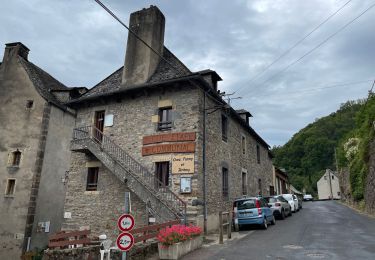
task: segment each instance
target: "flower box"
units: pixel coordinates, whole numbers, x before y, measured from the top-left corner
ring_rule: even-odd
[[[202,246],[203,240],[201,236],[202,231],[200,227],[193,226],[175,225],[176,226],[169,227],[159,232],[158,237],[159,245],[158,243],[159,255],[160,259],[178,259],[182,256]]]
[[[161,242],[158,245],[159,258],[162,259],[178,259],[184,255],[201,247],[203,243],[203,237],[199,236],[194,238],[190,240],[188,240],[167,246],[163,246]]]

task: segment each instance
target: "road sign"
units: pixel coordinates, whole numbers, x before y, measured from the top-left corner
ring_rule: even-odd
[[[128,233],[121,233],[118,237],[116,241],[117,247],[122,251],[129,251],[134,244],[134,238],[132,234]]]
[[[124,232],[129,231],[134,227],[135,222],[133,216],[129,214],[124,214],[120,216],[118,220],[118,228],[122,231]]]

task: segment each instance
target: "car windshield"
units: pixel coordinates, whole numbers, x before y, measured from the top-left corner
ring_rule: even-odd
[[[254,199],[250,199],[248,200],[244,200],[238,201],[237,200],[236,205],[239,211],[240,210],[256,208],[256,200]]]

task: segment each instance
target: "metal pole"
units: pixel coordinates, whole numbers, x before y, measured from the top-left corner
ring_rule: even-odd
[[[130,213],[130,192],[125,192],[125,196],[124,209],[124,213],[126,214]],[[122,260],[127,260],[127,252],[123,252],[122,255]]]
[[[219,244],[223,244],[223,224],[222,211],[220,211],[219,214]]]
[[[202,166],[203,170],[203,203],[204,227],[204,234],[207,235],[207,199],[206,174],[206,118],[207,114],[206,109],[206,97],[207,93],[208,92],[204,91],[203,106],[203,142],[202,146],[203,158]]]

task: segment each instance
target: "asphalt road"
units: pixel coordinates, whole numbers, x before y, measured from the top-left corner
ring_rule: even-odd
[[[351,259],[355,260],[360,259],[375,259],[375,219],[360,214],[349,208],[334,201],[317,201],[315,202],[304,202],[303,209],[284,220],[278,220],[275,226],[269,226],[267,230],[248,228],[243,232],[247,234],[244,238],[232,241],[224,245],[215,245],[197,250],[185,256],[183,260],[213,259],[218,260],[263,259],[330,259],[334,260]]]

